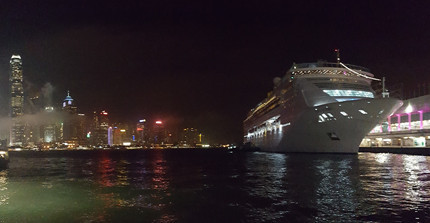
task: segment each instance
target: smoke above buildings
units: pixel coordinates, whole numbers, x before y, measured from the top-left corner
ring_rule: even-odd
[[[48,82],[42,87],[41,92],[41,93],[44,99],[46,106],[52,106],[53,104],[53,98],[54,88],[52,84]]]
[[[65,112],[61,111],[41,111],[41,112],[34,114],[27,114],[21,117],[20,118],[21,121],[27,124],[34,126],[41,125],[45,125],[55,123],[59,123],[67,121],[71,118],[69,114]]]
[[[68,122],[73,119],[72,115],[64,111],[53,107],[53,105],[59,103],[54,103],[53,98],[55,87],[51,83],[47,82],[43,86],[38,88],[35,84],[27,81],[26,84],[26,92],[24,104],[22,104],[24,113],[23,115],[13,116],[9,115],[5,116],[0,116],[0,139],[9,139],[13,127],[13,123],[18,123],[32,129],[55,124]],[[10,107],[10,101],[8,103]]]
[[[12,123],[12,122],[11,118],[6,116],[7,117],[0,117],[0,140],[4,139],[8,139],[9,138],[10,130]]]
[[[48,111],[44,110],[39,112],[35,114],[26,114],[22,116],[15,119],[15,121],[21,122],[27,126],[31,126],[35,127],[40,126],[51,125],[57,123],[62,123],[70,121],[74,118],[71,114],[63,111]],[[5,139],[9,138],[10,130],[12,126],[13,122],[11,117],[0,117],[0,139]]]

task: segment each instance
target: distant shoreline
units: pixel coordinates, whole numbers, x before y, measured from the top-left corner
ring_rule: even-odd
[[[44,150],[36,151],[32,150],[10,151],[8,152],[13,154],[26,153],[31,153],[35,154],[48,152],[49,153],[57,153],[78,152],[89,153],[106,151],[107,152],[133,151],[154,151],[160,150],[158,151],[165,150],[223,150],[228,151],[228,148],[216,147],[211,147],[209,148],[162,148],[164,149],[156,148],[134,149],[112,149],[114,148],[106,149],[96,149],[80,150],[76,149],[56,150]],[[415,155],[419,155],[430,156],[430,148],[426,147],[360,147],[358,152],[377,153],[385,153],[402,154]]]

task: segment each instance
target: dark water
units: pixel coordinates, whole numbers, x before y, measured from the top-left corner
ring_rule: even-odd
[[[362,153],[354,155],[244,153],[233,154],[223,150],[212,150],[197,149],[187,150],[80,151],[12,153],[9,169],[0,171],[0,222],[336,222],[430,222],[430,158],[425,156]]]

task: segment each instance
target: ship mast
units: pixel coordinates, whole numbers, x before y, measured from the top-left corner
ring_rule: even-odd
[[[389,98],[389,93],[387,89],[385,87],[385,77],[383,77],[382,80],[382,97],[385,98]]]
[[[336,59],[338,64],[340,64],[340,49],[335,49],[336,55]]]

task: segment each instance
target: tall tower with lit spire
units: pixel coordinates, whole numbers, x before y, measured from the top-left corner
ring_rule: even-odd
[[[63,108],[62,108],[63,110],[68,112],[72,114],[76,114],[77,112],[77,107],[74,105],[72,97],[71,98],[70,93],[71,92],[67,91],[67,95],[63,102]]]
[[[62,110],[70,114],[66,117],[66,118],[63,123],[63,140],[68,143],[68,144],[73,146],[77,145],[79,137],[79,123],[77,115],[77,107],[75,106],[72,98],[69,91],[67,91],[67,95],[63,102],[63,105]]]
[[[21,119],[22,115],[23,117],[24,103],[23,76],[22,61],[20,55],[12,55],[10,62],[10,69],[11,69],[9,81],[10,85],[10,116],[12,119],[12,125],[10,131],[10,145],[15,146],[19,146],[23,145],[24,137],[24,124]]]

